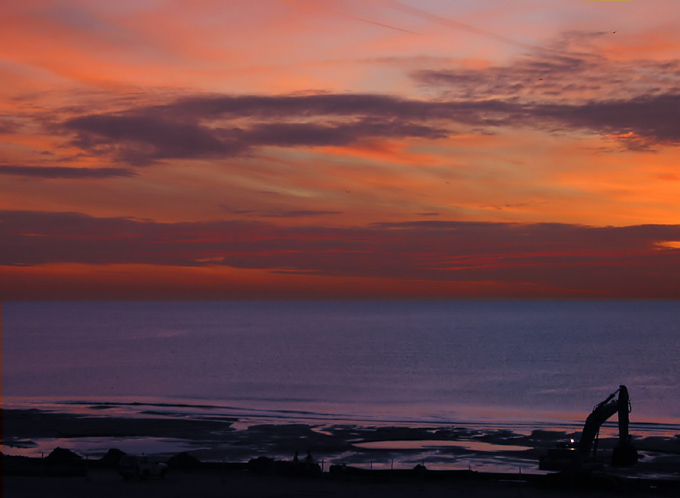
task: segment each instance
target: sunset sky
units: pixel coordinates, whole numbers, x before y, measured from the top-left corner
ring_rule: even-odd
[[[680,4],[675,0],[115,0],[3,0],[0,7],[0,300],[367,299],[529,298],[680,298]]]

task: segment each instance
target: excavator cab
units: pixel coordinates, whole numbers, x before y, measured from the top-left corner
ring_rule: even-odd
[[[597,442],[599,431],[602,424],[614,414],[618,412],[619,432],[619,439],[617,445],[613,450],[611,460],[611,466],[618,467],[628,467],[637,463],[639,457],[628,431],[629,422],[630,402],[628,391],[625,385],[622,385],[606,399],[594,407],[592,412],[587,418],[579,441],[564,444],[560,447],[548,450],[547,454],[541,457],[539,461],[539,470],[595,470],[603,467],[603,463],[596,460]]]

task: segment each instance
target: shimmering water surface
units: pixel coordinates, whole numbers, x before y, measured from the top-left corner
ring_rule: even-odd
[[[680,420],[680,304],[674,302],[444,303],[107,303],[7,303],[4,312],[4,394],[8,397],[109,399],[142,396],[170,400],[192,400],[270,410],[308,411],[342,418],[451,420],[472,415],[479,419],[537,417],[586,412],[621,384],[628,385],[638,420]]]
[[[189,400],[254,409],[320,413],[323,417],[447,421],[471,416],[480,419],[569,417],[583,413],[623,383],[629,387],[637,420],[672,421],[680,419],[680,303],[673,302],[561,302],[351,303],[292,302],[288,303],[106,303],[6,303],[4,313],[4,393],[6,397],[116,399],[144,396],[164,400]]]

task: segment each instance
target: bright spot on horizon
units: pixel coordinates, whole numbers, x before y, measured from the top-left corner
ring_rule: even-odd
[[[660,242],[656,244],[658,245],[666,248],[679,249],[680,249],[680,241],[663,241],[665,242]]]

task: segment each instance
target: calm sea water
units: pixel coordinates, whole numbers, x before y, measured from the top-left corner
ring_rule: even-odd
[[[554,302],[320,303],[316,302],[256,303],[139,303],[108,302],[104,303],[4,303],[4,399],[134,400],[143,397],[171,403],[184,402],[212,404],[235,410],[342,420],[423,421],[461,421],[472,418],[545,420],[559,418],[579,420],[622,383],[628,386],[633,404],[632,421],[680,422],[680,302]]]

